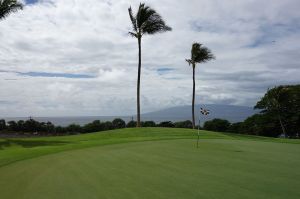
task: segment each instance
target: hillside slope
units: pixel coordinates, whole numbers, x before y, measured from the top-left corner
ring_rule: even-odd
[[[26,139],[18,139],[0,140],[0,185],[1,199],[19,199],[24,198],[37,199],[94,198],[127,199],[141,198],[148,199],[156,198],[162,199],[226,198],[299,198],[300,160],[298,156],[300,152],[300,140],[287,140],[235,135],[201,131],[199,148],[196,147],[196,131],[187,129],[142,128],[144,129],[124,129],[100,133],[75,136]]]
[[[216,118],[226,119],[230,121],[231,122],[239,122],[243,121],[248,117],[258,112],[258,111],[253,109],[252,107],[243,106],[223,105],[212,104],[208,105],[196,105],[195,108],[195,115],[198,119],[200,114],[200,118],[202,122],[210,120]],[[142,113],[142,118],[143,120],[166,121],[178,121],[191,120],[191,106],[177,106],[179,107],[174,107],[154,112],[143,114]],[[200,108],[202,107],[210,110],[210,115],[203,117],[200,113]]]

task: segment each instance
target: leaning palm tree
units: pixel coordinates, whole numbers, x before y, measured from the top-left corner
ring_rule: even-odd
[[[193,128],[195,128],[195,117],[194,113],[195,99],[195,68],[197,63],[204,63],[216,58],[214,56],[209,49],[203,46],[202,44],[198,43],[194,43],[192,46],[191,54],[191,58],[185,60],[190,64],[188,65],[192,65],[193,71],[193,88],[192,107],[192,120]]]
[[[137,127],[140,127],[140,90],[141,68],[141,44],[142,36],[147,34],[152,35],[156,33],[166,32],[167,31],[171,31],[172,29],[168,26],[166,24],[160,15],[153,9],[149,7],[142,3],[140,3],[139,8],[136,14],[133,14],[131,7],[128,9],[130,18],[132,25],[132,31],[128,33],[133,37],[137,38],[138,42],[139,52],[138,73],[137,88]]]
[[[23,8],[23,5],[19,2],[16,0],[0,0],[0,20],[1,20],[8,16],[10,13],[15,12]]]

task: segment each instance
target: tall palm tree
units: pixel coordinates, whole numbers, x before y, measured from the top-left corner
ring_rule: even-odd
[[[204,63],[209,61],[213,59],[215,59],[215,57],[208,48],[204,47],[202,44],[198,43],[194,43],[192,46],[191,54],[191,58],[186,60],[190,66],[191,65],[192,65],[193,71],[193,87],[192,112],[192,120],[193,128],[195,128],[195,117],[194,113],[195,99],[195,68],[197,63]]]
[[[137,127],[140,127],[140,90],[141,68],[141,44],[142,36],[147,34],[152,35],[158,33],[160,33],[173,30],[170,28],[172,27],[167,26],[165,22],[159,14],[153,9],[149,7],[142,3],[140,3],[139,8],[136,14],[133,13],[131,7],[128,8],[130,18],[132,25],[132,31],[128,33],[133,37],[137,38],[138,42],[139,52],[138,73],[137,86]]]
[[[23,5],[16,0],[0,0],[0,20],[1,20],[8,16],[10,13],[15,12],[23,8]]]

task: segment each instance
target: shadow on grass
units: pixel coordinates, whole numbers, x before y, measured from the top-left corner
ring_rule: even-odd
[[[7,139],[3,141],[0,141],[0,150],[2,150],[13,145],[23,146],[21,147],[26,148],[31,148],[43,146],[56,146],[63,145],[71,143],[72,142],[60,141],[44,141],[22,140],[13,140]]]

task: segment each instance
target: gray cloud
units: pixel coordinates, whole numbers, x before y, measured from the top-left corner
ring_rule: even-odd
[[[62,115],[130,115],[135,113],[135,105],[137,66],[137,41],[126,34],[131,26],[126,9],[131,5],[136,8],[140,2],[136,0],[130,2],[123,0],[100,1],[96,0],[46,0],[26,7],[23,11],[15,13],[0,23],[0,71],[17,71],[24,74],[34,71],[57,74],[87,74],[96,77],[79,79],[58,77],[33,76],[21,77],[15,73],[0,72],[0,101],[5,102],[0,104],[0,116],[31,115],[51,116]],[[188,2],[176,0],[150,0],[145,2],[156,9],[173,29],[171,32],[153,36],[145,36],[142,43],[143,53],[142,84],[142,111],[146,112],[172,106],[191,104],[191,68],[184,60],[190,56],[191,43],[198,41],[210,48],[217,58],[214,62],[197,65],[197,103],[221,103],[253,106],[267,88],[280,84],[299,83],[300,43],[300,15],[298,9],[300,4],[297,0],[235,1],[205,0],[192,0]],[[165,71],[160,69],[169,68]]]

